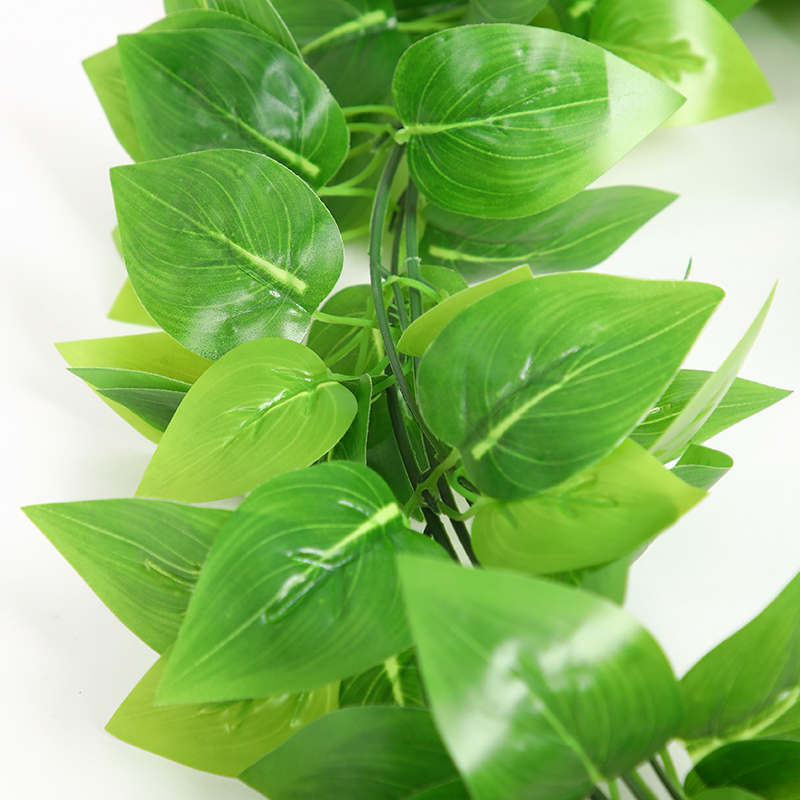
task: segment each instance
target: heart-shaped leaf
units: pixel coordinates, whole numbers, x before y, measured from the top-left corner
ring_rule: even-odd
[[[460,451],[469,480],[483,492],[501,500],[523,499],[563,482],[608,455],[635,426],[666,387],[724,293],[716,287],[700,283],[647,281],[584,273],[567,273],[541,277],[508,286],[468,306],[442,330],[427,350],[419,366],[418,395],[423,416],[433,432]]]
[[[596,596],[547,581],[490,570],[474,570],[404,556],[399,561],[403,590],[427,693],[440,732],[474,800],[518,797],[572,800],[587,796],[594,785],[617,777],[657,751],[677,729],[682,709],[679,687],[664,656],[652,637],[620,608]]]
[[[278,473],[307,466],[326,453],[346,433],[358,410],[352,393],[331,378],[320,358],[305,346],[287,340],[266,338],[247,342],[224,356],[198,380],[183,400],[152,458],[137,490],[137,495],[201,502],[235,496],[249,491]]]
[[[112,169],[112,181],[126,265],[136,293],[149,313],[164,330],[191,350],[214,359],[243,342],[267,335],[302,340],[310,324],[312,313],[335,285],[343,264],[343,245],[337,228],[325,206],[308,186],[286,167],[258,153],[222,149]]]
[[[436,204],[450,211],[490,218],[522,217],[545,210],[575,194],[604,172],[679,107],[684,100],[670,88],[608,52],[578,38],[551,30],[521,25],[478,25],[457,27],[426,37],[410,47],[399,61],[393,83],[395,105],[405,128],[398,135],[399,141],[408,141],[408,167],[420,190]]]
[[[411,531],[388,486],[375,474],[362,465],[338,460],[278,476],[257,489],[239,507],[221,533],[203,571],[157,696],[159,702],[201,702],[266,696],[306,690],[359,673],[410,647],[411,642],[400,602],[394,558],[396,552],[444,554],[436,544],[419,533]]]

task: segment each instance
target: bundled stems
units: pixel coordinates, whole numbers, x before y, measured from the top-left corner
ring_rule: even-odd
[[[651,758],[649,762],[653,770],[670,795],[675,800],[686,800],[686,796],[678,785],[677,786],[661,765],[655,758]]]

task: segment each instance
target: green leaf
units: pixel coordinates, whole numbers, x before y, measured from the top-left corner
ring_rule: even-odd
[[[463,783],[459,780],[454,780],[414,795],[410,800],[472,800]]]
[[[169,657],[167,651],[145,675],[119,707],[106,726],[107,731],[122,741],[193,768],[231,777],[235,777],[313,720],[337,708],[338,685],[334,684],[306,693],[237,701],[231,703],[154,705],[154,695]]]
[[[248,342],[222,357],[196,382],[179,407],[152,458],[136,493],[140,496],[162,497],[190,502],[203,502],[244,494],[275,475],[309,465],[330,450],[347,431],[357,412],[356,400],[348,390],[331,378],[323,363],[310,349],[288,340],[264,338]]]
[[[421,412],[434,434],[460,451],[468,478],[483,493],[502,500],[522,499],[561,483],[610,454],[663,392],[724,293],[716,287],[699,283],[637,280],[589,273],[570,273],[542,277],[505,287],[467,307],[444,328],[425,353],[419,367],[418,390]]]
[[[575,799],[587,796],[593,785],[616,777],[655,753],[677,729],[682,711],[678,685],[662,652],[651,636],[620,608],[595,596],[548,581],[488,570],[468,570],[457,566],[404,557],[398,560],[404,595],[427,693],[438,728],[474,800],[509,798]]]
[[[135,499],[120,499],[51,504],[25,507],[23,511],[61,553],[111,611],[135,634],[160,654],[176,639],[199,572],[218,531],[231,512],[224,510],[192,507],[167,502]]]
[[[331,455],[332,459],[352,461],[366,465],[367,461],[367,448],[372,396],[372,378],[364,373],[353,390],[357,405],[357,413],[350,427],[339,442],[334,446]]]
[[[435,543],[410,529],[386,483],[364,466],[340,460],[281,475],[260,487],[242,502],[220,535],[205,566],[157,695],[158,702],[202,702],[257,697],[307,690],[367,670],[412,645],[400,602],[393,555],[401,551],[445,555]]]
[[[342,106],[355,106],[373,103],[382,99],[390,88],[393,73],[401,55],[410,43],[408,36],[397,30],[395,10],[391,0],[275,0],[274,4],[297,40],[304,58],[322,79]]]
[[[380,359],[378,344],[380,338],[379,331],[361,326],[353,326],[314,320],[309,330],[307,344],[326,364],[333,372],[341,374],[360,374],[375,367]],[[329,315],[359,319],[375,319],[375,312],[370,285],[356,285],[346,287],[332,295],[324,304],[320,310]]]
[[[693,796],[708,788],[727,787],[736,787],[770,800],[798,800],[800,796],[800,740],[754,740],[733,743],[719,749],[697,764],[686,780],[686,792]]]
[[[537,273],[587,269],[603,261],[648,220],[674,200],[676,195],[651,189],[636,187],[612,187],[584,191],[546,211],[523,218],[507,220],[489,220],[453,213],[429,203],[424,210],[427,223],[420,247],[422,259],[451,266],[471,281],[489,278],[521,263],[527,263]]]
[[[673,90],[606,51],[580,39],[551,30],[517,25],[461,26],[426,37],[408,49],[398,65],[393,84],[394,101],[404,126],[397,139],[408,142],[408,167],[421,192],[438,205],[450,211],[490,218],[520,217],[540,212],[571,197],[599,176],[678,108],[684,100]]]
[[[580,587],[585,590],[593,592],[612,601],[616,604],[621,606],[625,599],[629,567],[631,559],[626,557],[593,571],[588,572],[581,580]]]
[[[410,483],[400,454],[390,418],[385,393],[383,393],[372,403],[368,436],[367,465],[380,476],[390,487],[399,503],[406,504],[414,491]]]
[[[435,287],[446,299],[456,294],[469,288],[468,284],[460,274],[452,269],[436,265],[426,264],[421,264],[420,271],[421,278]],[[423,296],[423,304],[430,298]]]
[[[732,20],[754,5],[759,0],[706,0],[713,6],[728,20]]]
[[[686,448],[723,399],[730,388],[756,340],[765,320],[775,294],[776,285],[759,313],[741,340],[718,369],[677,415],[666,429],[649,449],[662,463],[666,463],[678,457]]]
[[[764,735],[763,731],[797,706],[800,695],[800,575],[798,575],[761,614],[702,658],[681,680],[687,703],[687,710],[680,733],[691,753],[698,758],[724,743]]]
[[[425,707],[426,703],[420,680],[416,654],[413,648],[389,658],[379,665],[365,672],[342,681],[339,693],[339,707],[370,705],[384,705]]]
[[[734,463],[731,457],[719,451],[693,444],[689,446],[671,472],[691,486],[708,491],[732,468]]]
[[[300,340],[306,335],[312,313],[335,285],[343,264],[343,245],[337,228],[321,201],[305,183],[284,166],[260,154],[233,150],[223,150],[189,154],[160,161],[115,168],[111,174],[126,264],[135,291],[149,313],[165,331],[192,350],[213,359],[244,342],[268,335]]]
[[[546,4],[548,0],[470,0],[470,11],[466,21],[481,23],[528,23]]]
[[[300,53],[294,40],[286,25],[269,0],[165,0],[165,10],[171,17],[180,16],[181,11],[191,9],[214,9],[233,15],[246,21],[270,36],[288,51],[300,57]]]
[[[158,327],[137,298],[129,279],[126,279],[107,316],[114,320],[155,327]]]
[[[765,77],[736,31],[706,0],[601,0],[596,7],[592,20],[590,36],[591,40],[652,74],[684,95],[688,101],[668,122],[672,125],[686,125],[735,113],[771,101],[774,97]]]
[[[743,379],[736,378],[711,415],[690,440],[697,445],[711,438],[723,430],[767,408],[789,395],[791,391],[779,389]],[[650,412],[631,434],[631,438],[649,450],[683,410],[689,402],[711,378],[712,373],[707,371],[681,370]]]
[[[703,791],[699,794],[695,796],[696,800],[759,800],[758,796],[738,788],[728,787],[729,788],[712,789]]]
[[[190,30],[122,36],[118,40],[119,53],[136,125],[145,154],[152,160],[202,150],[225,148],[255,151],[274,158],[298,174],[314,187],[319,187],[336,173],[348,150],[348,133],[344,116],[321,80],[299,59],[272,40],[235,31],[219,30]]]
[[[615,561],[631,553],[668,527],[704,497],[705,493],[689,486],[664,467],[644,449],[628,439],[616,450],[589,470],[580,473],[566,482],[532,498],[510,502],[491,503],[481,508],[475,518],[472,529],[473,548],[483,566],[502,568],[538,575],[583,568]]]
[[[451,320],[455,318],[460,312],[480,299],[489,295],[503,287],[524,281],[531,280],[533,276],[529,267],[523,265],[457,293],[428,311],[412,323],[403,334],[397,344],[399,350],[405,354],[420,357],[424,354],[431,343]]]
[[[135,371],[155,374],[170,379],[191,384],[210,366],[212,362],[187,350],[163,332],[137,335],[58,343],[56,346],[63,358],[74,368],[104,368]],[[163,429],[147,423],[137,414],[107,396],[99,395],[110,407],[137,430],[154,442],[160,441]]]
[[[421,791],[458,778],[455,767],[442,744],[428,712],[422,709],[365,707],[343,709],[316,720],[283,745],[239,776],[243,782],[273,800],[404,800],[410,800]]]

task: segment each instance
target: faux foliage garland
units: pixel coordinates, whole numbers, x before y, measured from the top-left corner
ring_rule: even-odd
[[[120,244],[130,278],[111,311],[114,318],[158,326],[161,332],[59,345],[72,370],[158,447],[134,498],[32,506],[25,510],[124,624],[162,655],[108,723],[113,735],[184,764],[238,778],[273,800],[371,798],[432,800],[617,797],[619,781],[639,800],[651,797],[638,771],[646,761],[675,800],[727,786],[767,798],[800,797],[800,579],[794,580],[763,614],[704,658],[679,684],[655,641],[621,608],[628,565],[637,552],[696,503],[732,466],[730,457],[703,444],[714,434],[783,398],[788,392],[737,378],[772,298],[716,373],[681,369],[682,362],[724,294],[715,286],[685,281],[645,281],[581,272],[601,261],[675,196],[639,187],[584,189],[657,126],[702,121],[758,105],[772,97],[762,74],[727,21],[753,3],[746,0],[475,0],[459,2],[368,0],[166,0],[167,17],[85,62],[115,133],[136,163],[112,171]],[[369,236],[370,283],[330,294],[343,264],[342,240]],[[665,749],[671,738],[683,739],[697,764],[682,786]],[[246,495],[233,511],[194,504]]]

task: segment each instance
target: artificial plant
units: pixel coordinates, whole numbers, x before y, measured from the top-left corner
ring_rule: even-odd
[[[129,275],[110,316],[161,330],[58,345],[73,371],[157,446],[135,498],[30,506],[25,511],[119,618],[160,656],[107,724],[117,737],[192,767],[238,778],[272,800],[463,800],[617,798],[622,784],[639,800],[651,797],[641,773],[657,777],[675,800],[715,789],[720,797],[800,797],[800,601],[796,579],[766,611],[677,681],[655,640],[621,608],[628,565],[651,540],[693,507],[732,466],[731,458],[705,444],[713,435],[780,400],[788,392],[736,377],[765,319],[772,296],[718,371],[680,369],[724,293],[716,286],[685,280],[639,280],[587,272],[676,197],[653,188],[585,188],[659,125],[699,122],[762,104],[772,97],[764,77],[728,21],[752,2],[692,0],[421,0],[166,0],[166,18],[84,62],[113,129],[135,163],[111,170],[120,247]],[[344,261],[343,239],[369,239],[370,281],[333,292]],[[672,739],[684,740],[697,765],[682,785],[665,748]]]

